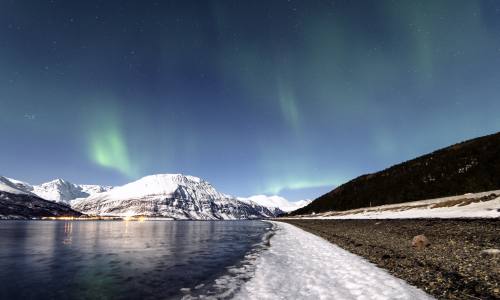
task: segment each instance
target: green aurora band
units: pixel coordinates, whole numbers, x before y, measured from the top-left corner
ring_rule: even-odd
[[[99,166],[115,170],[129,177],[133,177],[138,175],[137,167],[132,164],[127,145],[125,136],[121,129],[121,123],[116,115],[115,110],[106,110],[108,114],[98,113],[94,116],[97,118],[90,123],[94,126],[89,130],[88,139],[88,153],[90,160]]]

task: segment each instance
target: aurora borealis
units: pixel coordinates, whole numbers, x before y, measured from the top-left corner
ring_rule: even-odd
[[[284,195],[293,200],[316,197],[337,185],[361,174],[375,171],[462,140],[498,131],[500,126],[500,1],[473,0],[427,1],[278,1],[8,1],[0,0],[0,123],[1,131],[0,174],[36,183],[59,177],[78,183],[121,184],[153,173],[183,173],[203,177],[221,191],[240,196],[262,193]]]

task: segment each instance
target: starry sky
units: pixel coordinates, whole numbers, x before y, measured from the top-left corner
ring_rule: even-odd
[[[375,171],[462,140],[495,132],[500,130],[500,1],[458,0],[345,1],[281,0],[259,1],[124,1],[0,0],[0,174],[37,184],[58,177],[74,182],[119,185],[154,173],[183,173],[205,178],[222,192],[240,196],[256,194],[280,194],[292,200],[315,197],[361,174]]]

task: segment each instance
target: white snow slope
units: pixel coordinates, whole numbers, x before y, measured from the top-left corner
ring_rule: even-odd
[[[19,181],[12,181],[11,179],[1,176],[0,177],[0,191],[2,191],[13,194],[20,194],[33,195],[33,194],[29,192],[24,190],[17,185],[17,183],[22,183]]]
[[[253,202],[266,207],[271,208],[278,208],[285,212],[289,212],[300,208],[305,206],[309,204],[312,200],[302,200],[293,202],[286,199],[280,196],[275,195],[271,196],[263,195],[256,195],[248,197],[238,197],[237,199],[244,202],[248,203]]]
[[[345,211],[334,211],[310,215],[297,216],[297,218],[316,219],[384,219],[417,218],[500,218],[500,190],[477,193],[470,193],[463,195],[416,201],[403,203],[356,209]],[[490,197],[485,199],[483,197]]]
[[[362,258],[348,252],[321,238],[289,224],[278,222],[274,222],[278,227],[276,234],[271,240],[271,247],[258,258],[254,276],[245,284],[241,288],[235,299],[341,299],[345,300],[354,299],[408,299],[415,300],[432,298],[424,292],[393,276]]]

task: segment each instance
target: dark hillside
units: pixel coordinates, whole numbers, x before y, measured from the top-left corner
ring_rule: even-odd
[[[315,213],[333,210],[345,210],[364,207],[406,202],[424,199],[463,194],[471,192],[476,192],[500,189],[500,133],[494,134],[462,142],[389,168],[376,173],[363,175],[342,185],[330,192],[318,198],[309,205],[292,213],[293,215]]]
[[[80,217],[82,214],[72,209],[68,206],[45,200],[36,196],[20,194],[13,194],[2,191],[0,191],[0,219],[26,219],[48,217]]]

